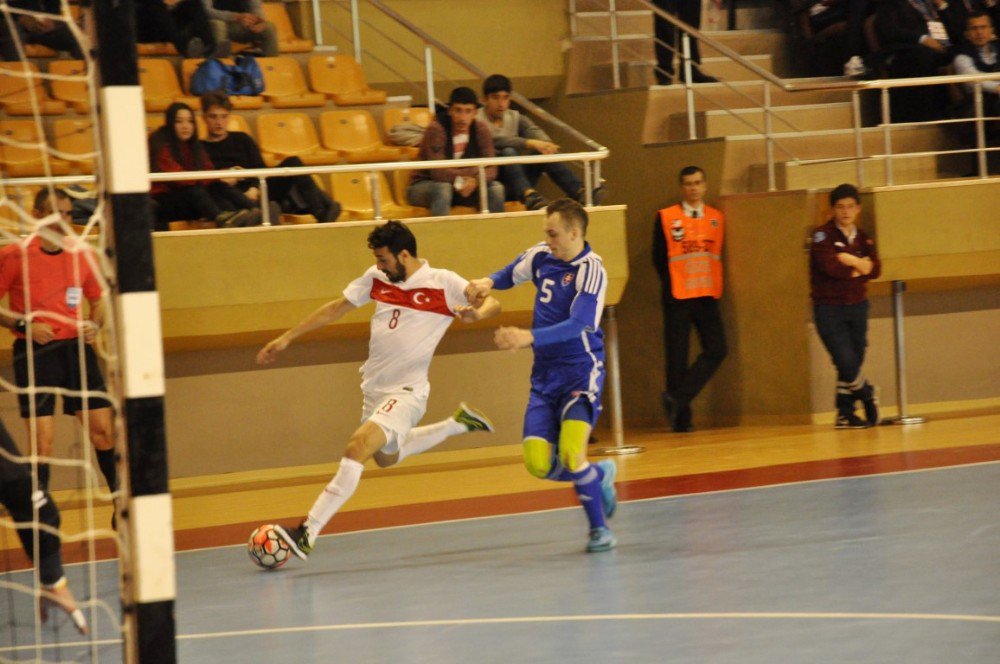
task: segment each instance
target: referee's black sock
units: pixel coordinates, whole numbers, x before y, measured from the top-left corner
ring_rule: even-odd
[[[102,450],[95,449],[98,464],[104,476],[110,491],[115,491],[118,485],[117,476],[117,471],[115,457],[115,451],[113,447],[112,449]]]

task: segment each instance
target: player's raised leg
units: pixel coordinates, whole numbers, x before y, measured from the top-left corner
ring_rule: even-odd
[[[413,428],[400,444],[398,451],[379,450],[374,456],[376,463],[381,467],[391,466],[411,456],[425,452],[452,436],[475,431],[493,432],[494,428],[490,419],[480,411],[462,402],[451,417],[431,424]]]

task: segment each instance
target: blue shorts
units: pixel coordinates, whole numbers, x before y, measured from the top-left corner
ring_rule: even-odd
[[[523,438],[534,437],[543,439],[551,443],[557,443],[562,421],[568,410],[576,403],[589,403],[589,423],[592,427],[596,424],[601,408],[601,396],[605,375],[604,361],[599,360],[595,363],[555,364],[535,365],[532,370],[530,395],[524,418]]]

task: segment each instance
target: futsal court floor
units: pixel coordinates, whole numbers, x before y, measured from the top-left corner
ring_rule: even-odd
[[[293,560],[277,572],[261,572],[246,558],[245,539],[259,522],[296,522],[328,479],[336,464],[174,482],[178,593],[176,605],[178,661],[211,663],[280,661],[361,663],[588,662],[995,662],[1000,643],[1000,410],[934,416],[924,425],[837,432],[827,425],[717,429],[686,435],[651,432],[629,434],[628,442],[647,446],[643,454],[618,457],[621,505],[611,524],[621,543],[613,552],[585,555],[586,522],[569,488],[533,479],[520,466],[518,445],[424,454],[394,469],[367,469],[358,491],[305,562]],[[96,614],[96,639],[83,643],[63,619],[43,630],[44,650],[34,649],[30,601],[5,592],[0,611],[0,661],[121,661],[115,616]],[[117,598],[115,562],[69,566],[70,582],[114,606]],[[71,503],[65,511],[67,529],[77,517]],[[4,579],[26,581],[27,572],[11,571]]]

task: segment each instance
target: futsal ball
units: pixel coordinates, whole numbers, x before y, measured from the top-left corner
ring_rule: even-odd
[[[279,535],[276,531],[274,525],[264,524],[254,530],[248,541],[248,553],[251,560],[257,565],[265,569],[272,570],[282,567],[292,555],[289,546]]]

